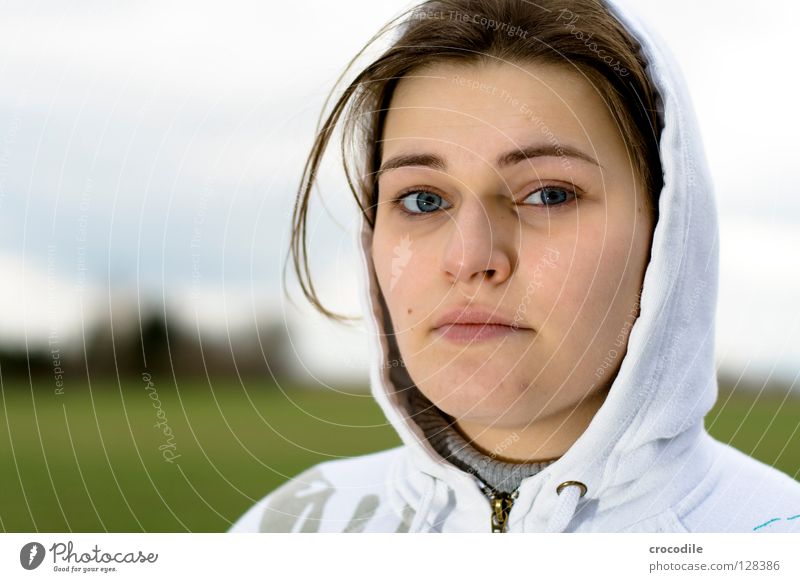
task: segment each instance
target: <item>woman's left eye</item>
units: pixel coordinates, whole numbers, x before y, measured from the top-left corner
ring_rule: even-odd
[[[532,202],[531,205],[538,206],[557,206],[565,203],[576,196],[574,192],[566,188],[555,186],[544,186],[530,193],[524,200],[538,199],[538,202]]]

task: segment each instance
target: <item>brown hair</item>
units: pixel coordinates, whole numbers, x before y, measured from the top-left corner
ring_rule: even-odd
[[[608,10],[601,0],[538,0],[534,3],[523,0],[429,0],[410,9],[385,25],[348,64],[337,85],[369,47],[387,31],[398,28],[399,36],[383,54],[362,70],[345,89],[320,127],[303,171],[292,220],[291,250],[295,270],[305,297],[325,316],[338,321],[357,319],[336,314],[325,308],[318,299],[309,271],[306,235],[306,225],[309,201],[319,167],[333,131],[344,116],[341,150],[347,182],[367,223],[374,229],[374,211],[378,197],[376,175],[381,159],[381,136],[391,97],[399,80],[417,67],[441,62],[476,63],[495,61],[553,63],[575,67],[595,86],[624,137],[635,171],[645,185],[654,219],[658,220],[658,199],[663,183],[658,145],[661,131],[657,103],[659,97],[645,71],[646,62],[640,53],[640,45]],[[358,169],[354,176],[346,161],[351,154],[357,161]]]

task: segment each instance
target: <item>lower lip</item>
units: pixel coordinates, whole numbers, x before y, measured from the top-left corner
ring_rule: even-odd
[[[435,329],[434,331],[443,338],[458,343],[470,343],[504,337],[520,333],[523,328],[494,324],[450,324]]]

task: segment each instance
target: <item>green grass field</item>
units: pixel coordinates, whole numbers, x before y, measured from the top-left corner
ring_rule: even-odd
[[[401,443],[369,394],[280,388],[262,381],[215,383],[213,388],[198,381],[174,383],[154,379],[150,392],[141,378],[130,378],[120,385],[109,383],[65,387],[63,395],[57,395],[45,381],[35,387],[3,385],[0,420],[0,470],[3,476],[3,494],[0,498],[0,529],[9,532],[31,531],[202,532],[223,531],[256,500],[315,462],[378,451]],[[800,400],[738,392],[732,395],[723,392],[706,422],[712,435],[795,477],[800,477]],[[162,450],[176,456],[171,463],[165,460]],[[157,395],[162,417],[150,395]],[[168,425],[172,439],[162,432]]]

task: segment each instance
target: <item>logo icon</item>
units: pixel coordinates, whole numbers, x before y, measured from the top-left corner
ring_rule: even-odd
[[[20,562],[23,568],[27,570],[32,570],[41,565],[45,557],[45,549],[43,545],[37,542],[29,542],[23,546],[20,552]]]
[[[403,269],[409,262],[413,253],[411,249],[412,241],[408,235],[404,235],[399,244],[393,249],[394,255],[391,265],[392,277],[390,281],[390,290],[393,289],[402,273]]]

